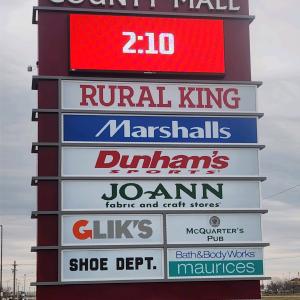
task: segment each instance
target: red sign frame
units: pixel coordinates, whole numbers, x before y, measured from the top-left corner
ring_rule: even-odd
[[[70,71],[88,71],[97,72],[101,71],[145,73],[149,72],[160,73],[179,73],[225,75],[225,69],[224,20],[211,19],[173,18],[109,15],[70,14]],[[191,31],[194,35],[191,41]]]

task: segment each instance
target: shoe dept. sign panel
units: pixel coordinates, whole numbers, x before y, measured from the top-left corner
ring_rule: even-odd
[[[236,113],[240,112],[251,113],[257,112],[256,93],[257,87],[253,85],[205,84],[171,83],[165,83],[118,81],[87,81],[63,80],[61,83],[61,93],[62,109],[77,110],[102,111],[109,111],[114,112],[118,111],[143,112],[193,113],[206,112],[229,112]]]
[[[160,280],[164,279],[164,263],[163,250],[159,249],[110,249],[108,250],[63,250],[61,253],[62,257],[61,262],[61,273],[62,281],[65,282],[112,281],[145,280]]]
[[[207,143],[223,144],[234,143],[257,143],[257,117],[200,117],[188,116],[184,117],[172,116],[153,116],[111,115],[69,114],[63,114],[62,119],[63,142],[113,143],[178,143],[182,144]]]
[[[195,177],[204,176],[259,176],[258,155],[258,149],[195,149],[181,148],[175,149],[161,148],[157,149],[145,148],[132,148],[120,147],[116,148],[94,147],[62,147],[62,176],[123,177],[123,176],[130,177],[156,177],[160,176],[164,177],[181,176]]]
[[[63,246],[112,245],[155,245],[163,243],[163,223],[161,215],[146,215],[68,215],[62,216],[62,244]]]
[[[231,213],[221,214],[219,213],[215,215],[209,214],[195,214],[167,215],[167,240],[168,244],[220,244],[225,243],[258,242],[262,242],[261,214],[255,213]]]
[[[134,181],[126,180],[103,180],[99,181],[69,180],[62,180],[62,210],[70,211],[74,210],[105,211],[117,211],[158,210],[196,210],[241,209],[260,209],[260,183],[256,181],[195,181],[157,180],[153,181],[145,180]]]
[[[263,260],[263,248],[192,248],[188,249],[168,249],[168,279],[174,279],[219,278],[226,278],[261,277],[264,275]]]

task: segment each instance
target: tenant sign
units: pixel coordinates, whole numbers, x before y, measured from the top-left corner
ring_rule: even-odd
[[[256,181],[200,181],[191,180],[187,181],[177,180],[159,180],[155,181],[143,180],[103,180],[99,181],[83,180],[62,180],[62,210],[69,211],[108,211],[169,210],[207,210],[230,209],[260,209],[260,183]]]
[[[62,245],[66,246],[109,245],[136,245],[163,244],[163,223],[161,215],[148,215],[69,215],[62,216]]]
[[[80,176],[90,176],[102,178],[108,177],[145,177],[143,176],[152,177],[165,176],[169,177],[184,176],[192,177],[207,176],[259,176],[258,163],[258,149],[216,149],[160,148],[154,149],[143,147],[132,148],[120,147],[115,148],[95,147],[62,147],[62,175],[71,177]]]
[[[257,118],[253,117],[197,117],[189,116],[185,117],[171,116],[154,116],[112,115],[69,114],[63,114],[63,142],[113,143],[121,143],[126,144],[131,143],[178,143],[182,144],[209,143],[221,144],[236,143],[257,143]]]
[[[168,244],[214,244],[256,242],[262,242],[261,219],[261,214],[247,213],[223,214],[217,213],[215,214],[197,214],[189,215],[185,214],[177,215],[167,215],[167,236]]]
[[[132,112],[147,112],[151,113],[156,112],[187,113],[212,112],[230,112],[235,113],[239,112],[252,113],[257,112],[256,95],[257,87],[254,85],[210,84],[151,82],[111,81],[90,81],[62,80],[61,85],[61,89],[62,109],[74,110],[101,111],[119,112],[123,111]]]
[[[164,277],[164,265],[163,250],[159,249],[109,249],[105,250],[62,250],[61,270],[62,280],[64,282],[90,282],[113,281],[144,280],[162,280]]]
[[[220,278],[245,278],[261,277],[264,275],[263,260],[263,248],[186,248],[182,249],[178,248],[176,249],[168,249],[168,278],[173,279]]]

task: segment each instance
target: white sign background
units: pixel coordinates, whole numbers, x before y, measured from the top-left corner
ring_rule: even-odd
[[[67,282],[77,281],[81,282],[92,281],[106,281],[129,280],[141,280],[162,279],[164,278],[163,257],[163,251],[160,249],[121,249],[117,250],[63,250],[61,263],[62,281]],[[80,259],[83,258],[89,258],[87,259],[96,258],[107,258],[108,260],[107,264],[108,270],[88,271],[70,271],[69,267],[71,259]],[[141,265],[138,270],[116,270],[116,258],[137,258],[153,257],[152,267],[149,271],[146,264]]]
[[[231,247],[229,248],[184,248],[168,249],[168,261],[172,260],[173,261],[220,261],[255,260],[263,260],[263,248],[247,248]],[[245,256],[231,256],[229,255],[236,252],[249,252],[253,253],[253,257]],[[203,256],[205,251],[210,254],[204,257],[200,257],[202,254]],[[199,257],[196,257],[196,253],[199,253]],[[176,255],[177,252],[182,252],[178,255]],[[192,255],[192,257],[189,257],[186,255]],[[185,254],[187,257],[183,257]]]
[[[69,246],[106,245],[144,245],[163,244],[163,223],[161,215],[148,215],[143,215],[68,215],[62,216],[62,246]],[[90,239],[80,240],[75,237],[73,233],[73,227],[75,223],[81,220],[86,220],[90,223],[79,231],[81,232],[84,230],[93,230],[93,221],[100,221],[101,233],[107,234],[107,220],[120,220],[123,222],[129,220],[133,221],[137,221],[150,220],[152,224],[146,226],[152,228],[152,233],[151,237],[147,238],[143,238],[138,235],[145,232],[139,230],[138,225],[133,222],[127,227],[134,238],[127,238],[122,234],[122,238]]]
[[[152,83],[148,82],[138,83],[133,82],[85,81],[78,81],[62,80],[62,109],[101,111],[119,111],[142,112],[146,111],[155,112],[182,112],[182,113],[197,112],[257,112],[256,101],[256,93],[257,87],[252,85],[213,85],[177,83]],[[171,107],[149,107],[149,101],[145,101],[145,107],[132,107],[128,105],[128,101],[124,101],[128,106],[117,106],[120,99],[120,92],[119,87],[130,87],[135,92],[132,101],[134,104],[138,103],[141,93],[141,87],[147,87],[152,95],[156,105],[159,103],[159,92],[158,87],[164,88],[164,103],[171,102]],[[213,100],[211,102],[212,108],[197,108],[199,95],[196,89],[206,89],[210,89],[216,97],[218,93],[216,89],[223,89],[222,95],[229,89],[235,89],[239,91],[237,95],[232,91],[228,91],[228,106],[222,101],[221,109]],[[82,102],[82,92],[81,85],[87,85],[91,86],[98,91],[94,98],[99,106],[93,106],[90,100],[87,100],[88,106],[79,104]],[[115,102],[109,106],[104,106],[99,103],[99,91],[96,87],[99,85],[105,86],[103,97],[105,103],[109,103],[112,98],[109,86],[114,86],[118,87],[115,92]],[[187,107],[189,103],[186,100],[184,109],[180,107],[181,99],[181,93],[179,88],[184,88],[184,96],[193,88],[193,92],[189,94],[194,107],[190,108]],[[206,94],[204,90],[202,96],[203,106],[207,105]],[[234,109],[235,103],[234,98],[240,98],[238,107]],[[88,94],[91,94],[92,89],[87,89]]]
[[[252,181],[187,181],[163,180],[151,181],[143,180],[137,181],[119,180],[83,181],[67,180],[62,182],[62,210],[71,210],[75,211],[79,210],[96,211],[94,210],[109,211],[121,211],[126,210],[130,211],[143,210],[196,210],[219,209],[241,209],[243,208],[260,209],[260,183]],[[202,199],[203,195],[203,184],[207,184],[218,191],[218,184],[222,184],[223,199],[221,199],[209,191],[207,193],[208,199]],[[196,186],[196,199],[192,198],[184,192],[181,192],[181,198],[177,200],[176,184],[180,184],[189,190],[193,190],[192,186]],[[173,199],[165,199],[164,195],[155,197],[155,199],[149,199],[151,195],[149,191],[154,192],[160,184]],[[134,198],[138,195],[139,191],[136,187],[131,186],[125,187],[128,183],[138,185],[142,189],[144,193],[142,197],[136,200],[126,200],[120,196],[120,189],[124,190],[127,197]],[[110,198],[112,195],[112,185],[117,186],[118,196],[112,200],[106,200],[102,199],[103,195]],[[154,206],[141,207],[141,204],[146,204]],[[202,207],[195,206],[195,203],[202,204]],[[214,205],[219,203],[219,207]],[[184,208],[181,203],[185,204]]]
[[[238,213],[240,214],[215,214],[171,215],[167,215],[167,238],[168,244],[219,244],[231,242],[231,243],[248,242],[262,242],[261,218],[261,214]],[[221,230],[223,229],[236,230],[238,233],[229,233],[227,232],[219,234],[209,234],[204,230]],[[209,222],[211,217],[216,216],[220,219],[220,225],[217,227],[212,227]],[[198,231],[203,229],[204,233],[192,234],[188,234],[187,229],[194,229]],[[223,237],[223,241],[208,240],[208,236],[219,237]],[[242,233],[239,231],[241,230],[245,231]]]
[[[180,148],[176,149],[160,148],[161,149],[141,148],[137,147],[133,148],[119,147],[120,148],[70,147],[62,147],[62,176],[89,176],[103,178],[110,176],[111,177],[174,177],[183,176],[188,177],[211,176],[223,176],[227,175],[238,176],[259,176],[258,149],[200,149]],[[225,156],[229,157],[229,164],[226,168],[221,170],[217,169],[213,169],[214,173],[210,173],[211,169],[202,169],[202,161],[199,169],[192,169],[193,171],[200,170],[193,174],[190,172],[191,168],[191,162],[189,162],[186,169],[172,169],[168,168],[164,169],[160,168],[161,163],[158,163],[158,168],[142,168],[140,162],[137,169],[123,168],[122,170],[119,166],[106,168],[95,168],[100,151],[116,151],[122,156],[128,156],[130,164],[134,155],[147,156],[153,157],[155,151],[162,151],[161,156],[165,156],[174,157],[180,155],[185,155],[189,157],[194,156],[208,156],[212,157],[214,151],[218,151],[218,156]],[[181,172],[173,174],[176,170]]]

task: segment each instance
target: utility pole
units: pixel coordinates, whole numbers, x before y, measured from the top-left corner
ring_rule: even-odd
[[[3,298],[3,275],[2,277],[3,273],[3,225],[0,225],[0,233],[1,237],[0,239],[1,243],[0,250],[1,251],[0,258],[0,300],[4,299]]]
[[[16,300],[16,274],[17,270],[16,268],[17,266],[16,261],[14,261],[12,272],[13,272],[13,300]]]
[[[26,274],[24,274],[24,285],[23,290],[26,295]]]

